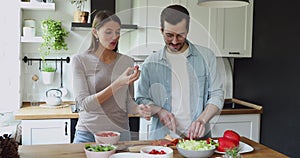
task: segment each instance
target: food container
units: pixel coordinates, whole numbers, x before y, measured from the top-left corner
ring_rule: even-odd
[[[31,27],[35,28],[36,27],[36,23],[34,19],[24,19],[24,27]]]
[[[23,29],[23,36],[26,37],[34,37],[35,35],[35,28],[33,27],[28,26],[24,26]]]
[[[94,133],[95,140],[97,144],[117,144],[120,138],[120,133],[115,131],[102,131]]]
[[[205,140],[196,141],[192,140],[186,140],[182,142],[180,142],[176,145],[178,151],[182,156],[192,158],[207,158],[212,156],[214,152],[216,147],[213,145],[207,144]]]
[[[89,151],[85,146],[84,150],[87,158],[108,158],[116,152],[116,148],[114,145],[114,149],[109,151]],[[109,144],[96,144],[98,145],[105,146],[112,146]],[[92,145],[92,146],[96,146],[96,145]]]
[[[173,149],[169,148],[171,147],[157,146],[146,146],[142,148],[141,147],[140,152],[143,156],[143,158],[173,158]]]

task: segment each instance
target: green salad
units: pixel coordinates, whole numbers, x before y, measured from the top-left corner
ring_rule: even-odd
[[[206,140],[181,140],[177,145],[177,147],[187,150],[199,151],[200,150],[208,150],[215,149],[215,146],[211,144],[207,144]]]
[[[117,148],[113,145],[100,145],[102,144],[98,145],[98,144],[96,145],[86,144],[85,147],[86,150],[96,152],[105,152],[110,151],[115,149]]]

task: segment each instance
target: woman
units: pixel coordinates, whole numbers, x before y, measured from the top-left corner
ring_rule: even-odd
[[[134,67],[134,62],[132,58],[117,52],[118,48],[118,43],[120,36],[121,21],[117,16],[108,11],[99,11],[95,16],[92,26],[92,38],[90,46],[86,52],[74,55],[72,59],[73,79],[74,97],[79,109],[79,119],[76,127],[76,131],[73,143],[88,142],[93,142],[95,141],[93,133],[100,131],[112,130],[121,132],[121,136],[120,140],[130,140],[130,134],[128,113],[137,113],[137,106],[133,99],[133,82],[139,78],[140,72],[137,67]]]

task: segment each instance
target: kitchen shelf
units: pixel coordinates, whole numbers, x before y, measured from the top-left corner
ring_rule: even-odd
[[[54,11],[55,9],[55,3],[51,3],[37,2],[21,2],[20,4],[20,8],[26,10],[45,10]]]
[[[38,36],[31,37],[27,37],[21,36],[21,42],[24,43],[42,43],[43,41],[42,37]]]
[[[91,29],[92,24],[90,23],[80,23],[72,22],[71,26],[71,30],[81,30],[90,31]],[[122,30],[131,30],[138,29],[138,26],[133,24],[122,24],[121,27]]]

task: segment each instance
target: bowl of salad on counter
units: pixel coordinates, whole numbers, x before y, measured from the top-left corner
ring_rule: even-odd
[[[145,146],[140,149],[140,153],[142,154],[143,158],[145,157],[146,158],[173,158],[173,149],[169,148],[171,147],[157,146]]]
[[[180,140],[176,147],[177,147],[178,152],[183,156],[189,158],[205,158],[209,157],[213,155],[214,151],[216,148],[216,146],[211,143],[207,143],[207,141],[205,140]]]
[[[86,144],[84,150],[87,158],[108,158],[113,154],[116,152],[116,146],[108,144]]]

